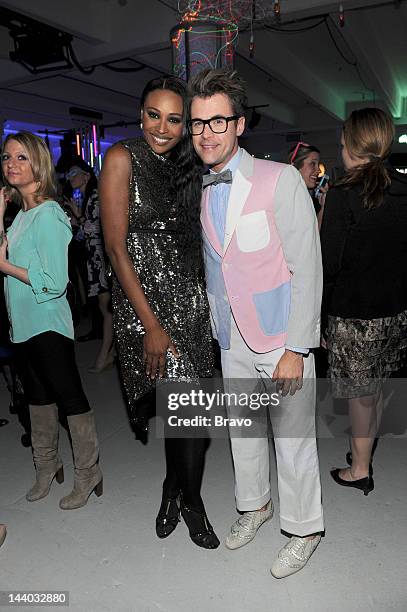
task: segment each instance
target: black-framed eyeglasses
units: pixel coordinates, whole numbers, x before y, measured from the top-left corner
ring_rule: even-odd
[[[191,135],[201,135],[205,129],[205,125],[209,125],[212,132],[218,134],[226,132],[230,121],[236,120],[240,118],[239,114],[227,117],[219,116],[213,117],[209,119],[204,120],[199,118],[188,121],[188,129]]]

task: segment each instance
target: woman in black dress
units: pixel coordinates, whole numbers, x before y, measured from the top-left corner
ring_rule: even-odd
[[[136,419],[137,402],[155,387],[157,378],[188,381],[212,375],[212,354],[209,315],[202,273],[199,216],[202,173],[185,130],[187,102],[186,83],[174,77],[160,77],[149,82],[143,92],[141,101],[143,138],[124,141],[113,146],[106,154],[100,182],[101,214],[106,248],[114,272],[112,290],[114,328],[122,377],[126,393],[131,421]],[[188,526],[191,538],[197,545],[207,548],[217,548],[219,542],[207,518],[200,492],[206,443],[204,438],[167,438],[165,442],[167,472],[163,487],[162,503],[156,520],[156,532],[159,537],[167,537],[175,528],[179,520],[179,509]]]
[[[352,112],[344,125],[342,139],[342,156],[346,172],[343,178],[328,192],[321,234],[324,274],[323,318],[326,322],[326,340],[333,392],[336,397],[348,398],[352,431],[351,452],[347,454],[348,468],[332,470],[331,475],[339,485],[360,488],[366,496],[374,487],[371,462],[372,447],[380,422],[383,400],[381,388],[382,381],[405,364],[407,355],[407,179],[386,163],[394,137],[394,128],[391,118],[380,109],[366,108]]]

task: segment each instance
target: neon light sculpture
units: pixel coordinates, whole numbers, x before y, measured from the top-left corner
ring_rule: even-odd
[[[182,15],[180,24],[175,27],[170,33],[173,52],[173,70],[174,74],[186,80],[204,68],[215,68],[228,67],[233,68],[234,62],[234,47],[238,34],[238,27],[232,18],[231,10],[228,14],[213,10],[216,3],[199,0],[194,2],[190,2],[186,12]]]

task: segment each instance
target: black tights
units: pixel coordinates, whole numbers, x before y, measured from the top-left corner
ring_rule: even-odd
[[[166,466],[167,471],[163,486],[163,496],[175,497],[181,490],[183,500],[185,505],[200,513],[204,513],[204,507],[200,492],[205,459],[205,454],[208,444],[208,440],[204,438],[165,438],[165,444]]]
[[[176,497],[181,491],[185,505],[200,513],[204,513],[204,506],[200,493],[206,450],[210,441],[204,436],[208,433],[203,428],[202,438],[178,437],[172,437],[168,435],[165,439],[166,475],[163,485],[163,497]],[[136,435],[142,439],[146,436],[144,431],[150,418],[155,415],[155,392],[153,391],[139,399],[130,411],[130,421],[135,425]],[[165,434],[172,433],[173,428],[167,427]],[[185,431],[186,437],[189,432]]]

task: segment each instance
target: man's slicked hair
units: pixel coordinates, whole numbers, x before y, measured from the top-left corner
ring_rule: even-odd
[[[216,94],[223,94],[227,96],[231,103],[234,115],[244,116],[247,103],[246,86],[245,82],[238,74],[236,70],[224,69],[204,69],[192,78],[189,83],[189,95],[191,102],[194,97],[206,98],[211,97]]]

